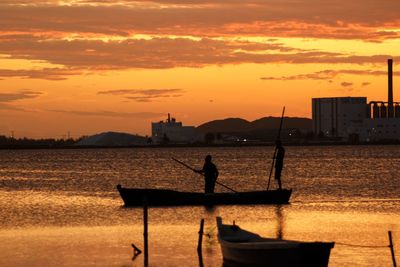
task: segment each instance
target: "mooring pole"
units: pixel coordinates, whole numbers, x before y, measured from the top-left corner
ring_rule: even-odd
[[[397,267],[394,251],[394,249],[392,239],[392,235],[391,231],[388,231],[389,241],[389,245],[391,252],[392,259],[393,265],[395,267]]]
[[[203,235],[204,223],[204,219],[201,219],[200,225],[199,236],[197,249],[198,253],[202,254],[202,243]]]
[[[203,265],[202,248],[203,231],[204,227],[204,218],[202,218],[200,224],[199,236],[197,249],[199,260],[199,266],[201,267],[205,266]]]
[[[143,211],[144,231],[144,266],[147,267],[148,265],[148,210],[147,201],[145,198],[144,202]]]

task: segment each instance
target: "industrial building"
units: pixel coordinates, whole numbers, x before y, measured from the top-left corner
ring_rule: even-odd
[[[372,141],[379,141],[400,140],[400,102],[393,102],[393,59],[388,59],[388,101],[373,101],[367,102],[367,97],[346,97],[312,98],[312,110],[313,130],[315,135],[329,137],[344,139],[358,140],[367,142]]]
[[[312,99],[312,111],[313,129],[314,133],[321,136],[338,137],[346,137],[353,133],[357,133],[358,129],[362,127],[367,116],[367,97],[334,97],[332,98],[316,98]]]
[[[152,122],[152,142],[155,144],[163,144],[167,143],[184,144],[200,142],[204,141],[203,135],[193,126],[183,126],[181,122],[177,122],[175,118],[171,118],[169,113],[166,121]]]

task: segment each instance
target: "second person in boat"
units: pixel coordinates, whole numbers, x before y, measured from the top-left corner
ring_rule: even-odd
[[[202,169],[200,170],[194,170],[194,172],[199,173],[204,175],[205,179],[205,192],[206,194],[210,193],[214,193],[215,184],[219,174],[218,170],[216,166],[212,161],[212,156],[208,154],[205,158],[205,162]]]
[[[283,168],[283,164],[285,155],[285,149],[284,149],[280,140],[277,140],[276,143],[276,148],[275,167],[275,179],[278,183],[279,190],[283,189],[282,188],[281,179],[281,173]]]

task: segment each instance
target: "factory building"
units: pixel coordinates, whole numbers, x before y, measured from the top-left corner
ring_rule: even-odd
[[[321,136],[338,137],[346,137],[354,133],[358,133],[359,128],[363,125],[364,121],[367,117],[367,97],[334,97],[332,98],[316,98],[312,99],[312,113],[313,129],[314,133]]]
[[[366,97],[347,97],[315,98],[312,99],[312,110],[313,130],[315,135],[322,136],[365,141],[400,140],[400,102],[393,102],[393,59],[388,59],[388,101],[372,101],[368,103]]]
[[[203,135],[193,126],[183,126],[181,122],[177,122],[175,118],[171,118],[169,113],[166,121],[154,122],[152,124],[152,140],[154,144],[172,143],[179,144],[184,144],[191,143],[202,142],[204,139]]]

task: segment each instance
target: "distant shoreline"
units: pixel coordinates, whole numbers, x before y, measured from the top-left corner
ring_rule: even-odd
[[[73,145],[63,146],[30,145],[14,145],[0,146],[0,150],[35,150],[52,149],[56,150],[61,149],[71,150],[80,149],[116,149],[139,148],[145,148],[149,149],[162,148],[182,148],[221,147],[252,147],[275,146],[274,142],[261,142],[257,143],[247,143],[225,144],[179,144],[157,145],[142,145],[120,146],[77,146]],[[391,141],[371,142],[360,142],[356,143],[344,142],[331,141],[309,142],[287,142],[283,141],[284,146],[366,146],[389,145],[400,145],[400,141],[395,142]]]

